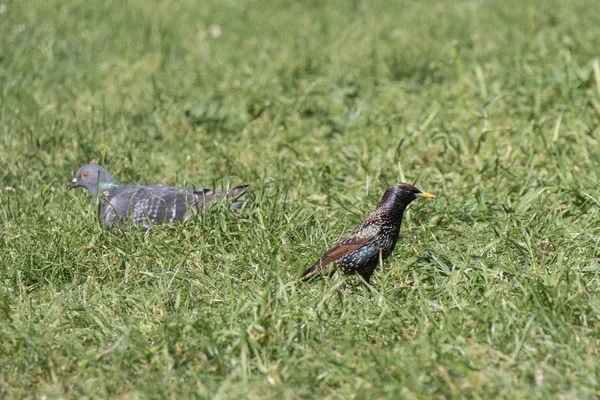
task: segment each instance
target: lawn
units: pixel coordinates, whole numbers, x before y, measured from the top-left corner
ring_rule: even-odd
[[[599,398],[600,389],[600,9],[596,0],[500,1],[298,1],[2,0],[0,8],[0,398],[463,398]],[[82,190],[65,190],[79,166],[100,163],[121,182],[208,186],[252,184],[252,205],[238,213],[217,206],[192,223],[158,227],[147,233],[128,226],[110,232],[97,222],[93,200]],[[370,291],[355,277],[333,277],[300,285],[300,273],[374,209],[387,186],[399,181],[411,182],[439,198],[413,202],[405,216],[396,250],[375,273]]]

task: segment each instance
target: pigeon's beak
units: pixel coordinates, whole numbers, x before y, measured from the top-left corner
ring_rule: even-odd
[[[423,192],[419,194],[419,197],[428,198],[436,198],[436,196],[430,193],[424,192]]]
[[[75,178],[74,178],[71,183],[67,186],[67,190],[69,190],[77,186],[78,182],[79,181]]]

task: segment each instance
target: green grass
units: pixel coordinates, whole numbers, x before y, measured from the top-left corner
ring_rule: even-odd
[[[417,2],[379,1],[163,1],[5,0],[0,7],[0,246],[0,397],[7,398],[164,398],[201,397],[230,398],[596,398],[600,397],[600,13],[595,0]],[[243,214],[214,209],[197,223],[156,228],[148,234],[132,228],[109,233],[97,224],[91,199],[82,191],[65,191],[79,165],[99,162],[122,182],[211,185],[225,182],[254,184],[256,201]],[[416,201],[408,211],[395,252],[373,276],[373,294],[364,289],[356,278],[335,278],[298,286],[300,272],[374,208],[387,185],[403,179],[439,196],[435,201]]]

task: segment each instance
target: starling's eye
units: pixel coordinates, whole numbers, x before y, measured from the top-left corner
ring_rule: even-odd
[[[83,178],[87,178],[88,176],[88,172],[83,172],[82,174]]]

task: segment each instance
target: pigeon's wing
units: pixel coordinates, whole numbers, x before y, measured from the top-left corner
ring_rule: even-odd
[[[129,187],[114,194],[109,199],[104,218],[105,224],[110,225],[114,225],[117,217],[121,219],[128,218],[135,225],[141,225],[147,227],[151,225],[155,225],[177,221],[184,221],[188,214],[188,209],[193,201],[193,197],[190,192],[178,188],[161,185],[155,185],[151,186],[135,186]]]
[[[155,188],[146,188],[136,191],[130,198],[130,214],[135,225],[141,225],[146,226],[172,222],[177,221],[183,222],[188,214],[189,203],[192,199],[186,195],[188,193],[182,189],[176,188],[163,187],[158,190]]]
[[[100,219],[106,226],[111,227],[115,226],[122,222],[128,216],[127,201],[127,197],[132,193],[128,185],[123,185],[122,187],[106,191],[100,194],[99,215]]]
[[[177,221],[185,221],[193,214],[201,212],[204,207],[213,201],[225,199],[232,201],[231,208],[235,209],[243,207],[244,201],[238,201],[239,197],[244,194],[245,186],[239,186],[226,190],[194,189],[186,189],[157,184],[148,186],[124,185],[116,189],[103,193],[103,200],[100,211],[101,218],[105,225],[113,226],[125,220],[144,227]]]
[[[379,249],[377,242],[380,226],[374,226],[363,223],[347,236],[331,248],[316,262],[312,266],[305,270],[302,277],[305,281],[319,274],[332,275],[336,268],[331,268],[330,264],[340,265],[343,269],[349,263],[358,261],[367,263],[378,257]],[[354,260],[344,259],[351,256]]]
[[[100,218],[103,223],[108,227],[112,227],[116,225],[121,222],[124,217],[123,215],[120,215],[110,201],[102,200],[100,207]]]

